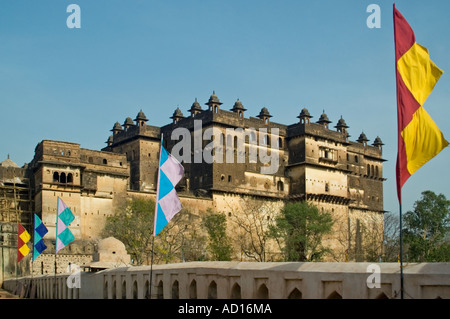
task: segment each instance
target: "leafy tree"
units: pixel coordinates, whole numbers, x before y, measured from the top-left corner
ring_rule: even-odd
[[[116,210],[115,214],[107,217],[105,227],[102,236],[107,237],[112,236],[123,242],[128,252],[131,256],[135,264],[140,265],[148,261],[151,254],[151,248],[155,203],[151,200],[139,198],[133,198],[122,205]]]
[[[202,232],[198,231],[198,227],[200,218],[196,215],[192,214],[190,210],[184,208],[179,212],[178,212],[156,237],[154,245],[154,263],[164,263],[186,261],[196,261],[205,260],[206,239]]]
[[[131,198],[124,204],[119,206],[114,215],[107,217],[106,224],[102,234],[103,237],[112,236],[123,242],[135,265],[149,264],[151,263],[155,201],[141,198]],[[195,225],[198,225],[197,219],[199,218],[186,209],[181,209],[174,217],[155,238],[153,248],[154,264],[174,262],[178,262],[184,260],[204,260],[205,240],[204,236],[195,230]]]
[[[399,235],[400,229],[398,211],[396,214],[392,213],[386,213],[384,216],[384,237],[383,244],[384,248],[383,261],[388,262],[397,262],[399,258],[400,245]]]
[[[403,241],[408,254],[408,260],[423,262],[437,262],[450,261],[450,243],[447,238],[450,228],[450,201],[442,194],[437,195],[430,190],[422,192],[422,198],[414,203],[413,211],[408,211],[404,217],[404,230],[403,228],[404,237]]]
[[[276,255],[270,250],[271,246],[270,238],[271,239],[269,228],[273,221],[276,211],[272,203],[266,200],[262,200],[245,198],[241,198],[240,210],[229,207],[233,212],[231,219],[234,229],[238,229],[236,238],[240,251],[248,258],[259,262],[263,262],[274,259]]]
[[[211,255],[211,260],[224,261],[230,261],[232,256],[232,248],[230,240],[226,233],[226,218],[225,214],[221,213],[214,213],[209,210],[207,215],[204,217],[203,224],[207,231],[208,235],[208,243],[207,247]]]
[[[324,254],[329,250],[322,246],[322,239],[324,235],[330,233],[333,225],[332,215],[327,212],[322,212],[315,206],[307,202],[296,202],[294,203],[287,203],[275,220],[275,225],[270,227],[272,236],[278,238],[282,238],[284,245],[283,249],[285,254],[285,261],[320,261]]]

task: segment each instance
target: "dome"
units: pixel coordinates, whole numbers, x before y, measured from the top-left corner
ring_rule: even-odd
[[[148,121],[148,120],[145,115],[143,111],[142,112],[142,108],[139,113],[138,113],[136,118],[135,121],[140,121],[138,120],[144,121]]]
[[[384,144],[379,136],[378,135],[375,139],[373,144],[371,145],[375,146],[379,146],[384,145]]]
[[[8,158],[5,160],[1,162],[0,161],[0,166],[3,167],[8,167],[19,168],[19,167],[16,163],[11,160],[10,159],[8,154]]]
[[[98,242],[98,251],[100,252],[102,251],[119,253],[125,253],[126,255],[126,249],[124,244],[119,240],[113,237],[109,237],[104,239],[103,239]]]
[[[336,126],[334,127],[339,128],[348,128],[349,126],[348,127],[345,121],[342,117],[341,115],[341,117],[338,121]]]
[[[121,131],[122,129],[122,127],[119,122],[116,122],[114,125],[113,129],[110,131]]]
[[[260,112],[258,116],[258,117],[262,119],[262,118],[267,117],[272,117],[269,112],[267,108],[265,107],[263,107]]]
[[[319,123],[331,123],[331,122],[328,118],[327,114],[326,114],[324,110],[320,117],[318,121],[316,122]]]
[[[183,118],[184,116],[180,109],[179,108],[178,106],[177,108],[174,112],[172,117],[171,117],[172,119],[177,118]]]
[[[112,144],[113,142],[113,137],[111,134],[106,142],[108,145]]]
[[[213,103],[221,105],[222,104],[218,98],[215,94],[214,90],[213,93],[210,97],[208,102],[204,104],[209,105]]]
[[[362,132],[357,140],[357,142],[362,143],[364,143],[368,141],[368,140],[364,132]]]
[[[202,109],[200,105],[197,100],[197,98],[195,98],[195,100],[190,109],[191,113],[193,111],[202,111]]]
[[[303,118],[307,117],[308,118],[312,118],[312,117],[309,112],[307,108],[303,108],[300,113],[300,115],[296,118]]]
[[[246,110],[243,106],[243,105],[239,99],[238,98],[234,105],[232,109],[230,110],[235,112],[239,110],[243,111],[247,111]]]
[[[124,126],[130,126],[134,125],[134,123],[132,119],[130,118],[132,117],[127,117],[123,125]]]

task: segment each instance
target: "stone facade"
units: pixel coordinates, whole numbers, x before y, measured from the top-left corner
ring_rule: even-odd
[[[333,235],[326,239],[327,245],[333,248],[333,260],[365,260],[362,247],[369,242],[375,242],[377,247],[372,254],[382,255],[383,221],[383,174],[382,141],[378,136],[371,145],[363,131],[355,142],[349,140],[348,126],[342,116],[337,122],[333,129],[324,111],[316,122],[311,121],[313,117],[306,108],[302,109],[295,124],[287,125],[274,122],[268,109],[264,107],[256,117],[246,117],[246,110],[239,98],[230,110],[226,110],[214,91],[203,110],[196,98],[189,111],[190,115],[185,117],[179,107],[173,112],[171,123],[160,128],[147,125],[148,120],[142,110],[137,115],[134,123],[128,117],[122,126],[115,124],[104,151],[125,153],[140,175],[130,174],[130,183],[133,189],[154,192],[159,158],[159,146],[163,135],[163,146],[183,163],[185,175],[177,187],[179,193],[202,194],[213,199],[215,209],[230,214],[230,206],[223,201],[238,203],[244,195],[275,202],[282,201],[308,200],[323,210],[330,211],[336,221]],[[277,154],[278,168],[271,174],[262,173],[262,168],[272,163],[264,164],[259,157],[253,157],[262,149],[269,154]],[[205,153],[211,154],[213,162],[205,161]],[[235,135],[240,129],[245,133],[239,138]]]

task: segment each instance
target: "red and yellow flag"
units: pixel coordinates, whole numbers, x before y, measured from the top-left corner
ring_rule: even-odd
[[[397,95],[398,131],[398,150],[396,170],[398,200],[401,204],[401,189],[407,179],[448,145],[442,133],[423,107],[424,103],[436,84],[443,72],[431,61],[427,49],[416,42],[414,32],[400,12],[396,9],[394,3],[394,25]]]
[[[27,247],[27,243],[31,238],[31,237],[25,228],[20,224],[18,224],[18,247],[17,258],[17,262],[20,262],[24,256],[25,257],[28,254],[30,250],[28,246]]]

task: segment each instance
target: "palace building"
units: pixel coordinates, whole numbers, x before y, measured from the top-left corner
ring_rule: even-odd
[[[79,144],[63,141],[43,140],[36,146],[34,158],[24,168],[19,168],[9,159],[0,164],[1,215],[0,226],[5,229],[22,220],[31,234],[31,212],[37,213],[49,230],[48,239],[55,239],[56,209],[57,197],[61,197],[76,216],[70,227],[78,243],[65,248],[67,259],[76,262],[91,256],[94,250],[92,242],[99,239],[107,216],[111,215],[121,200],[131,196],[155,198],[161,140],[166,149],[181,161],[185,169],[184,177],[176,187],[183,205],[199,213],[208,209],[225,212],[227,216],[246,213],[242,200],[262,200],[273,203],[273,210],[279,210],[284,202],[306,200],[331,213],[336,221],[334,234],[325,241],[336,252],[333,256],[334,261],[365,260],[362,251],[363,242],[375,238],[376,254],[382,254],[383,222],[383,175],[382,140],[377,136],[371,143],[363,132],[356,141],[349,140],[348,126],[342,116],[334,126],[324,111],[315,122],[307,108],[300,109],[297,122],[288,125],[275,122],[267,108],[263,107],[257,116],[252,117],[239,99],[227,109],[214,92],[202,108],[196,98],[186,116],[178,107],[170,118],[172,122],[161,127],[151,125],[151,121],[141,109],[134,119],[127,117],[122,124],[115,122],[103,150],[84,149]],[[1,246],[8,246],[2,229]],[[23,207],[20,211],[14,207]]]

